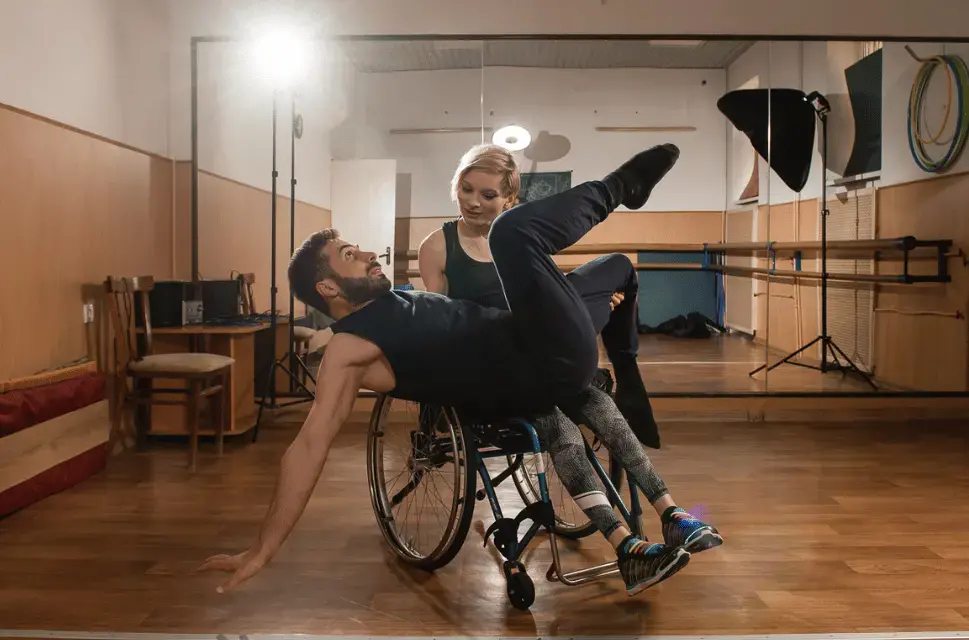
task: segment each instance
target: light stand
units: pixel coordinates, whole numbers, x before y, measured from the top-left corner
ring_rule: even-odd
[[[294,365],[299,365],[306,376],[315,383],[315,379],[301,358],[294,350],[295,340],[294,295],[291,288],[288,319],[289,323],[289,339],[287,352],[277,359],[276,355],[276,336],[277,322],[276,299],[277,294],[276,275],[277,255],[276,246],[277,208],[276,204],[278,171],[276,166],[277,126],[277,91],[273,91],[272,155],[271,222],[271,272],[270,349],[273,359],[266,378],[266,389],[263,394],[253,435],[253,442],[257,438],[263,410],[266,408],[275,409],[311,401],[315,398],[315,394],[305,386],[299,378],[293,373]],[[295,147],[297,128],[295,89],[291,94],[291,120],[290,124],[291,148],[290,246],[290,256],[295,252]],[[307,395],[300,395],[297,400],[284,404],[279,404],[276,386],[276,373],[277,367],[290,377],[290,394],[295,395],[294,387],[298,385]],[[288,359],[289,366],[283,363]]]
[[[768,372],[785,363],[818,370],[823,373],[836,370],[854,372],[861,376],[872,388],[877,389],[869,374],[858,368],[829,335],[827,329],[827,236],[826,229],[829,212],[827,206],[826,192],[827,174],[827,115],[830,111],[830,105],[824,96],[816,91],[803,98],[813,107],[820,122],[822,138],[821,203],[821,328],[821,332],[816,338],[769,367],[765,364],[750,372],[750,377],[765,368]],[[820,367],[791,360],[819,342],[821,343],[821,354]],[[829,365],[826,356],[829,351],[834,362]],[[843,365],[838,357],[839,353],[847,365]]]

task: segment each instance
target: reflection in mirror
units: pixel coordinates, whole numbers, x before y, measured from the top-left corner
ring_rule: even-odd
[[[905,262],[901,243],[883,241],[910,235],[920,240],[949,240],[954,234],[948,201],[958,179],[926,180],[963,171],[960,91],[960,46],[893,43],[821,41],[699,42],[540,40],[338,42],[348,68],[346,117],[331,131],[334,224],[382,238],[383,260],[396,260],[396,283],[425,288],[416,256],[422,240],[461,215],[450,185],[461,156],[473,145],[493,141],[511,150],[521,170],[521,200],[539,198],[604,175],[638,150],[667,141],[681,146],[682,158],[639,213],[621,210],[555,259],[566,271],[605,252],[624,252],[638,265],[641,290],[638,305],[642,371],[651,392],[659,394],[864,393],[901,389],[962,390],[966,382],[957,288],[941,282],[899,283]],[[938,273],[938,247],[927,246],[908,252],[908,275]],[[951,363],[942,370],[918,363],[924,352]],[[362,176],[380,183],[371,191],[351,188]],[[822,190],[824,198],[826,251],[821,252]],[[943,337],[906,346],[909,335]],[[823,123],[827,125],[826,167],[822,167]],[[387,212],[370,219],[350,211]],[[918,118],[909,131],[909,104]],[[363,193],[382,201],[355,202]],[[729,96],[747,95],[731,107]],[[822,282],[822,256],[829,277]],[[370,166],[359,175],[351,167]]]
[[[965,68],[966,45],[828,41],[824,42],[761,42],[750,48],[733,66],[748,65],[743,74],[728,70],[730,90],[751,88],[757,67],[770,69],[770,154],[762,153],[755,239],[762,247],[754,260],[774,274],[755,277],[755,329],[767,347],[768,370],[756,373],[767,381],[769,392],[871,393],[966,390],[966,335],[964,321],[960,226],[955,224],[966,165],[962,152],[966,131],[962,92],[969,80]],[[731,156],[734,166],[743,166],[743,127],[733,122],[739,153]],[[809,163],[797,158],[805,148],[804,131],[814,133]],[[745,169],[727,171],[731,189],[739,190]],[[811,127],[793,125],[806,106],[810,106]],[[728,280],[728,302],[734,281]],[[728,235],[733,214],[728,213]]]
[[[723,242],[727,146],[724,117],[717,109],[717,100],[726,92],[727,68],[753,44],[748,42],[726,41],[715,42],[507,40],[487,42],[485,53],[485,125],[495,130],[511,125],[527,129],[532,142],[516,154],[522,170],[523,198],[539,198],[588,180],[600,179],[639,150],[670,141],[681,148],[681,158],[640,211],[618,210],[577,244],[554,258],[566,270],[608,252],[623,252],[639,265],[638,323],[640,332],[640,370],[652,394],[745,393],[762,389],[764,382],[750,379],[746,372],[765,359],[751,361],[758,348],[739,331],[752,333],[749,292],[747,318],[737,317],[731,334],[725,332],[725,293],[722,274],[704,267],[704,244]],[[748,211],[748,240],[753,219]]]
[[[457,204],[451,199],[451,180],[460,159],[469,148],[486,140],[482,125],[482,42],[455,40],[426,41],[353,41],[340,42],[341,48],[353,68],[353,104],[348,118],[333,133],[334,207],[334,226],[358,237],[381,238],[373,246],[387,247],[388,255],[380,259],[387,265],[394,264],[394,280],[396,285],[411,284],[419,289],[427,288],[418,271],[417,250],[426,236],[457,216]]]

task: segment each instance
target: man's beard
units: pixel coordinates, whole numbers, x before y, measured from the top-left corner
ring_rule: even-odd
[[[377,277],[364,276],[366,277],[339,278],[338,283],[342,290],[343,297],[352,305],[358,306],[375,299],[392,288],[392,283],[386,275],[382,274]]]

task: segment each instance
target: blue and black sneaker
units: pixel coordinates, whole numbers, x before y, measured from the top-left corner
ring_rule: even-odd
[[[662,519],[662,528],[664,539],[667,545],[684,549],[691,554],[696,553],[722,545],[723,540],[716,528],[701,521],[679,507],[671,507],[664,512]]]
[[[687,565],[690,559],[690,554],[682,548],[659,543],[655,543],[629,536],[623,540],[618,549],[618,567],[626,585],[627,595],[632,596],[668,578]]]

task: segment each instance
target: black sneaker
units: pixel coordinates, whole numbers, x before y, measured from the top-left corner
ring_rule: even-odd
[[[668,143],[656,146],[639,153],[627,161],[605,179],[607,184],[616,179],[622,186],[622,197],[621,204],[632,210],[640,209],[649,198],[654,187],[660,182],[676,163],[681,152],[676,145]]]
[[[670,577],[688,564],[691,555],[685,549],[660,543],[654,543],[629,536],[619,545],[618,567],[625,583],[628,597],[634,595]]]

